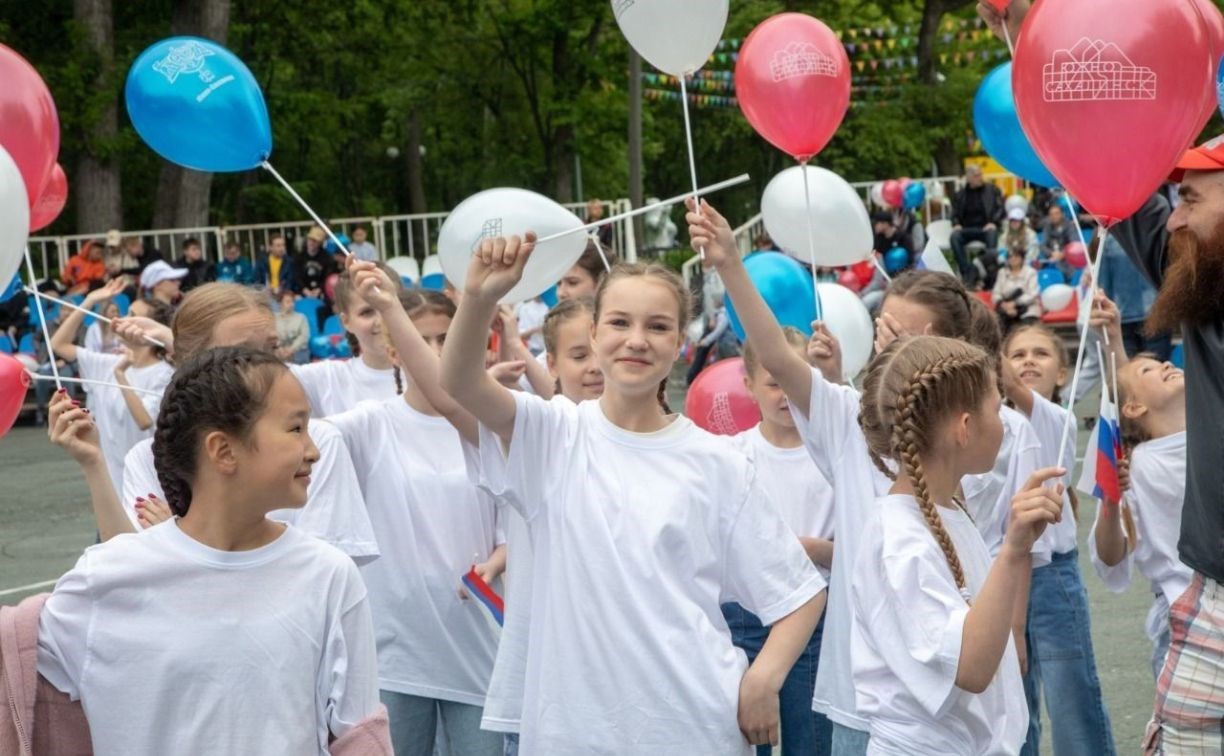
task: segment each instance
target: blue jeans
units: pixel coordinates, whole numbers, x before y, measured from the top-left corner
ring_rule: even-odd
[[[1023,679],[1030,715],[1028,735],[1021,754],[1036,756],[1039,752],[1041,728],[1039,694],[1044,695],[1047,713],[1050,717],[1053,751],[1056,756],[1076,756],[1080,754],[1111,756],[1116,753],[1109,716],[1104,706],[1091,640],[1088,604],[1077,561],[1077,550],[1054,555],[1051,564],[1033,570],[1027,622],[1028,673]]]
[[[824,715],[812,710],[812,701],[824,621],[822,616],[807,646],[789,673],[779,693],[782,744],[786,753],[823,756],[831,753],[831,723]],[[735,602],[721,605],[735,645],[745,651],[751,664],[762,649],[770,629],[762,626],[758,618]],[[757,746],[757,756],[769,756],[773,750],[768,746]]]
[[[866,756],[867,749],[869,744],[869,733],[844,726],[836,722],[832,722],[832,752],[838,756]]]
[[[487,732],[480,729],[482,714],[481,707],[461,703],[380,690],[380,699],[388,710],[392,743],[396,756],[432,756],[435,752],[435,741],[438,737],[437,726],[440,720],[444,731],[451,756],[503,756],[504,741],[502,733]]]

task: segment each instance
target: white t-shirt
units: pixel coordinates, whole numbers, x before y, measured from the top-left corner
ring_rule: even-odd
[[[853,623],[851,650],[853,677],[860,712],[870,720],[869,754],[956,754],[986,756],[1018,753],[1027,733],[1028,711],[1014,643],[1008,642],[992,682],[981,694],[972,694],[955,686],[962,645],[962,634],[969,606],[958,588],[946,558],[927,525],[913,496],[892,495],[881,498],[865,525],[852,579]],[[972,520],[960,508],[936,507],[956,550],[970,595],[976,598],[990,571],[991,557]]]
[[[60,579],[40,616],[38,671],[58,689],[82,701],[96,754],[328,754],[328,732],[340,735],[375,712],[379,703],[373,634],[365,587],[355,566],[338,551],[290,526],[272,543],[251,551],[221,552],[192,539],[172,519],[142,534],[125,534],[87,549],[74,568]]]
[[[550,308],[539,298],[520,303],[516,309],[516,315],[519,331],[524,332],[542,326]],[[528,349],[536,355],[544,351],[545,345],[542,331],[539,331],[527,338]]]
[[[516,418],[508,455],[492,432],[482,428],[480,468],[488,487],[524,514],[535,546],[532,618],[521,734],[522,752],[542,755],[605,752],[611,747],[673,754],[750,753],[737,724],[739,686],[748,660],[733,644],[720,605],[737,601],[768,625],[796,611],[826,586],[756,480],[752,464],[727,441],[704,432],[680,416],[657,433],[637,434],[616,427],[604,416],[598,400],[573,405],[515,392]]]
[[[398,397],[378,402],[362,402],[353,410],[327,418],[343,435],[356,468],[364,471],[359,480],[382,557],[361,567],[368,587],[378,649],[379,685],[384,690],[481,706],[497,650],[497,635],[480,602],[460,599],[461,578],[475,563],[484,562],[501,540],[497,531],[496,507],[491,497],[469,480],[459,435],[444,417],[421,414]]]
[[[1185,491],[1186,435],[1184,431],[1138,444],[1131,454],[1130,479],[1131,486],[1124,496],[1133,518],[1137,535],[1133,548],[1121,562],[1111,568],[1101,561],[1096,548],[1095,532],[1099,519],[1099,502],[1097,517],[1088,539],[1091,558],[1098,574],[1111,592],[1122,593],[1130,584],[1132,565],[1136,566],[1171,606],[1185,591],[1193,575],[1192,570],[1179,560],[1177,546],[1180,535],[1181,514]]]
[[[834,512],[833,489],[815,465],[803,445],[791,448],[778,447],[766,440],[758,425],[733,437],[740,448],[755,464],[759,480],[782,518],[798,537],[818,538],[830,540],[834,538]],[[824,579],[829,580],[829,570],[816,564]]]
[[[310,403],[313,417],[321,418],[341,413],[356,407],[361,401],[389,399],[397,396],[393,369],[375,369],[370,367],[359,357],[343,360],[323,360],[304,365],[289,365],[290,369],[301,383]]]
[[[1062,437],[1067,410],[1033,391],[1033,409],[1029,419],[1033,430],[1039,440],[1040,446],[1037,463],[1038,468],[1055,466],[1058,461],[1059,452],[1058,447]],[[1068,434],[1063,455],[1063,465],[1068,471],[1062,480],[1065,487],[1061,522],[1048,525],[1043,535],[1054,554],[1067,554],[1077,547],[1077,524],[1071,504],[1069,492],[1073,486],[1071,474],[1076,458],[1076,435],[1073,428]]]
[[[124,459],[129,450],[141,440],[151,438],[154,432],[163,392],[173,376],[174,369],[163,360],[144,367],[128,367],[125,372],[128,383],[134,388],[158,392],[154,395],[137,390],[137,396],[154,423],[149,429],[141,430],[129,410],[121,389],[110,386],[92,385],[87,402],[97,426],[103,455],[116,490],[122,490]],[[122,355],[97,352],[82,348],[77,348],[77,365],[82,379],[114,382],[113,369],[123,360]]]
[[[1000,551],[1010,516],[1012,499],[1037,469],[1041,443],[1028,419],[1021,413],[1005,405],[1000,408],[1000,417],[1003,422],[1004,434],[993,470],[984,474],[967,475],[962,478],[961,486],[966,498],[966,508],[975,523],[993,558]],[[1033,546],[1033,567],[1049,564],[1051,560],[1050,537],[1045,534]]]
[[[379,557],[379,550],[361,492],[357,475],[343,439],[335,427],[325,422],[311,419],[307,429],[319,452],[319,460],[313,465],[305,506],[298,508],[279,509],[268,514],[271,518],[292,524],[305,533],[328,542],[353,558],[358,564]],[[121,501],[130,519],[139,527],[134,506],[136,497],[145,497],[151,493],[166,501],[156,472],[151,439],[146,439],[133,447],[126,457]]]
[[[793,401],[789,407],[808,453],[833,490],[835,543],[824,627],[812,708],[843,726],[865,732],[868,728],[867,720],[857,714],[850,664],[850,633],[852,613],[849,597],[850,579],[862,527],[877,497],[887,492],[892,482],[879,471],[869,457],[866,441],[858,422],[861,395],[852,387],[828,383],[819,371],[812,368],[809,416],[805,417]]]

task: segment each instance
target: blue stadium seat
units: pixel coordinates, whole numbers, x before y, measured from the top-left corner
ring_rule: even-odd
[[[311,337],[319,335],[318,311],[322,308],[324,303],[321,299],[313,297],[303,297],[296,301],[294,307],[295,311],[305,316],[309,326]]]
[[[1051,266],[1039,268],[1038,273],[1039,288],[1043,290],[1051,285],[1065,283],[1064,276],[1058,268]]]
[[[129,297],[125,294],[121,292],[113,297],[112,300],[116,305],[118,307],[120,316],[124,317],[128,315],[131,302]]]
[[[14,351],[11,339],[5,334],[0,334],[0,354],[13,354]]]
[[[31,332],[26,332],[21,338],[18,345],[17,352],[33,355],[37,352],[36,351],[34,340],[34,334]]]
[[[1178,343],[1174,346],[1171,352],[1170,361],[1171,362],[1180,369],[1185,369],[1185,357],[1183,344]]]
[[[323,326],[322,334],[328,336],[338,334],[344,334],[345,331],[337,315],[331,315],[326,320]]]

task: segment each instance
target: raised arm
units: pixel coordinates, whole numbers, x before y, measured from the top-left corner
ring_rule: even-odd
[[[408,373],[414,386],[418,386],[426,400],[470,443],[478,445],[478,428],[475,418],[441,388],[440,360],[437,354],[421,335],[395,296],[396,287],[386,274],[373,263],[350,258],[349,271],[358,294],[380,314],[403,367]]]
[[[126,369],[131,365],[130,354],[126,353],[113,370],[113,376],[116,382],[121,388],[121,393],[129,413],[141,431],[145,431],[153,427],[155,420],[150,414],[141,397],[137,392],[133,390],[126,376]]]
[[[48,435],[51,441],[66,450],[82,469],[88,488],[101,542],[121,533],[136,531],[120,502],[101,451],[97,428],[88,410],[82,407],[61,389],[54,396],[49,405]]]
[[[520,280],[535,243],[535,233],[528,232],[525,242],[516,237],[483,240],[471,259],[460,305],[448,333],[441,364],[441,384],[443,389],[493,432],[508,446],[513,432],[516,413],[516,402],[510,390],[500,385],[485,371],[484,360],[488,325],[497,310],[497,302]]]
[[[522,361],[525,367],[525,373],[533,391],[542,398],[551,399],[555,392],[555,382],[544,365],[537,361],[523,342],[514,313],[510,308],[504,306],[499,309],[499,316],[493,319],[493,330],[500,330],[501,337],[499,346],[501,362]]]
[[[686,215],[692,247],[699,249],[704,248],[706,255],[711,258],[735,307],[739,319],[763,367],[774,377],[790,402],[805,416],[809,415],[812,388],[811,367],[788,343],[779,324],[749,277],[740,256],[729,223],[703,199],[700,214],[694,212],[694,201],[690,198],[687,202],[690,212]]]
[[[1106,378],[1112,382],[1114,378],[1111,370],[1123,368],[1130,360],[1126,352],[1121,329],[1120,313],[1116,305],[1102,292],[1098,291],[1089,313],[1088,325],[1092,328],[1099,328],[1105,333],[1101,341],[1106,364],[1102,365],[1102,371]]]
[[[76,335],[87,314],[80,310],[67,308],[68,314],[53,334],[49,347],[56,356],[70,362],[76,360],[77,347],[75,343]],[[85,309],[89,309],[100,302],[123,291],[123,279],[113,279],[104,286],[89,293],[80,306]]]

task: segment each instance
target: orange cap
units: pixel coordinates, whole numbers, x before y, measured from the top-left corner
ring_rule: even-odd
[[[1173,182],[1182,182],[1186,171],[1217,171],[1224,170],[1224,134],[1214,138],[1199,146],[1186,151],[1168,178]]]

